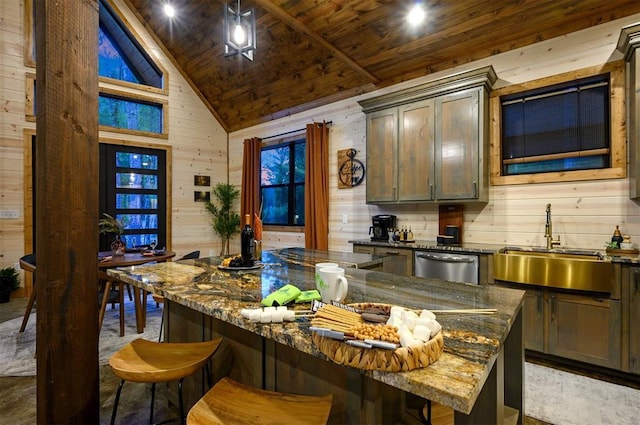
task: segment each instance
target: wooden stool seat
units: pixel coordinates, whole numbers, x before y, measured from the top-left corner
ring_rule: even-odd
[[[324,425],[328,421],[332,403],[333,395],[319,396],[298,395],[262,390],[239,383],[229,378],[223,378],[194,405],[188,413],[187,420],[187,425],[238,424],[250,425],[255,424],[266,425],[270,424],[291,425],[303,424],[308,425]]]
[[[114,374],[122,380],[117,390],[110,424],[114,425],[120,396],[123,386],[126,381],[152,384],[150,416],[149,423],[153,423],[153,414],[156,383],[178,381],[178,390],[180,414],[180,423],[184,423],[185,416],[182,389],[183,380],[203,368],[207,368],[207,363],[221,344],[222,337],[211,341],[187,343],[162,343],[139,339],[135,339],[110,357],[109,364]],[[209,372],[205,375],[210,379]]]
[[[136,339],[110,357],[109,363],[115,375],[124,380],[132,382],[153,383],[173,381],[189,376],[201,369],[217,349],[221,341],[221,338],[210,341],[190,343],[160,343],[143,339]]]

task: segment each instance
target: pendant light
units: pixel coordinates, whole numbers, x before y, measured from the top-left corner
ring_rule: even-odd
[[[224,22],[224,33],[225,57],[240,54],[253,62],[253,55],[256,48],[255,21],[255,15],[253,9],[251,8],[243,12],[240,11],[240,0],[238,0],[234,11],[232,4],[225,5]]]

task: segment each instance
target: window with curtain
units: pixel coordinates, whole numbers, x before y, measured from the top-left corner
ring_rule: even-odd
[[[305,158],[306,140],[303,138],[263,147],[261,151],[260,166],[260,193],[262,209],[262,223],[268,225],[304,226]]]
[[[609,74],[604,74],[501,97],[502,117],[502,175],[506,176],[591,169],[601,169],[610,167],[610,91]]]

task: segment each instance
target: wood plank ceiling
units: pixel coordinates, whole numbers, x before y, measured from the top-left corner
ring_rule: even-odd
[[[569,33],[640,12],[639,0],[424,0],[427,10],[427,21],[420,30],[409,31],[403,19],[412,0],[241,0],[241,10],[254,7],[257,26],[257,49],[253,62],[239,56],[225,57],[222,30],[224,1],[218,0],[172,0],[178,14],[170,21],[162,11],[163,0],[127,0],[228,132],[233,131],[407,80]]]

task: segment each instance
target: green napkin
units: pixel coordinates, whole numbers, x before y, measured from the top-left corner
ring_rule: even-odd
[[[318,290],[308,290],[306,291],[302,291],[299,296],[295,299],[295,303],[301,303],[310,302],[314,300],[320,300],[321,296]]]
[[[278,306],[285,305],[293,301],[301,294],[301,290],[290,284],[288,284],[275,291],[262,300],[261,304],[265,306]]]

